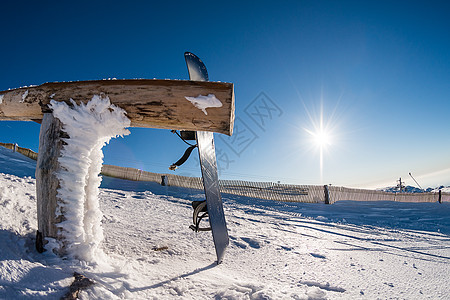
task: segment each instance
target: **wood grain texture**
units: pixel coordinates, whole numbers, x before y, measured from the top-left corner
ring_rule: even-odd
[[[56,174],[60,168],[58,161],[63,144],[61,139],[62,131],[62,127],[61,122],[50,113],[45,113],[41,127],[39,141],[39,153],[37,161],[36,174],[36,187],[37,209],[38,230],[45,237],[51,237],[59,240],[62,238],[59,230],[56,225],[62,221],[64,216],[56,214],[58,203],[60,200],[57,196],[57,190],[59,187],[59,181]]]
[[[0,120],[11,120],[34,121],[43,119],[43,112],[49,112],[47,105],[52,99],[69,103],[71,98],[78,103],[82,102],[86,103],[95,95],[104,94],[109,97],[112,103],[120,107],[126,111],[133,127],[143,127],[216,132],[231,135],[234,121],[234,90],[233,83],[188,81],[178,80],[158,80],[136,79],[134,80],[108,80],[50,83],[46,83],[39,86],[27,87],[5,91],[0,91]],[[207,116],[184,97],[213,94],[222,102],[223,106],[219,108],[207,108]]]

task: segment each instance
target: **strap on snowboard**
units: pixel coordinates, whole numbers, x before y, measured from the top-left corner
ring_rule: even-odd
[[[176,162],[169,166],[169,170],[175,170],[180,166],[185,163],[190,156],[192,152],[197,146],[197,144],[194,145],[187,142],[187,140],[192,140],[192,137],[195,141],[195,132],[191,131],[181,131],[179,134],[175,129],[170,132],[174,133],[183,140],[183,142],[190,146],[186,149],[186,150],[181,158]]]
[[[191,153],[197,146],[198,145],[191,145],[191,146],[187,148],[183,156],[176,162],[172,164],[169,168],[170,170],[174,170],[176,169],[184,163],[189,157]]]
[[[193,217],[193,221],[194,225],[190,225],[190,227],[189,228],[196,232],[203,231],[210,231],[212,227],[208,227],[200,228],[200,223],[203,218],[208,217],[208,213],[207,209],[206,200],[202,201],[193,201],[192,204],[193,209],[194,207]]]

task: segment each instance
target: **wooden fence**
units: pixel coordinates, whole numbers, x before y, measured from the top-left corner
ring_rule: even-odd
[[[330,203],[333,203],[341,200],[364,201],[385,201],[408,202],[450,202],[450,193],[428,192],[430,193],[406,193],[402,192],[396,193],[373,190],[348,188],[333,186],[328,186],[329,191]]]
[[[220,180],[219,183],[221,193],[237,195],[247,197],[279,201],[313,203],[324,203],[331,204],[341,200],[364,201],[385,201],[408,202],[450,202],[450,193],[433,192],[429,193],[395,193],[373,190],[348,188],[335,186],[297,185],[283,184],[268,182],[255,182],[236,180]],[[149,172],[137,169],[110,165],[103,165],[101,174],[107,176],[123,179],[137,181],[145,181],[156,182],[162,185],[182,187],[203,190],[203,183],[201,178]],[[37,153],[29,149],[20,147],[16,144],[8,143],[0,143],[0,146],[13,150],[35,160],[37,159]]]
[[[10,149],[23,155],[35,160],[37,160],[38,153],[35,152],[30,149],[20,147],[16,144],[10,143],[1,143],[0,141],[0,146],[2,146],[8,149]]]

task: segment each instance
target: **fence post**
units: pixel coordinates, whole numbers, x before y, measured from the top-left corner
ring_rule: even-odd
[[[166,186],[167,184],[167,179],[166,175],[162,175],[161,178],[161,186]]]
[[[439,190],[439,195],[438,202],[441,203],[442,203],[442,192],[443,191]]]
[[[325,200],[325,204],[331,204],[330,202],[330,198],[328,185],[324,185],[324,190]]]
[[[45,113],[43,119],[41,126],[39,140],[39,147],[36,170],[36,186],[37,208],[38,229],[36,243],[36,247],[39,252],[44,252],[45,238],[49,237],[57,239],[61,238],[57,224],[63,221],[64,212],[61,214],[56,214],[58,203],[62,200],[57,197],[57,190],[59,187],[59,181],[56,176],[56,173],[60,168],[58,160],[63,144],[62,139],[63,135],[61,122],[50,113]]]

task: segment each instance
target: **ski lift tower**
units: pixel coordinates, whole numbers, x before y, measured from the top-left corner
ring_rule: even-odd
[[[405,187],[404,184],[406,182],[403,182],[401,176],[398,181],[396,182],[398,182],[397,187],[400,192],[402,192]]]

